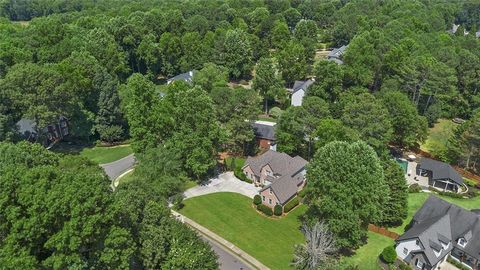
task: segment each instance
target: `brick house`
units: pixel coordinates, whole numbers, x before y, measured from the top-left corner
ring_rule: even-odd
[[[276,150],[275,131],[275,127],[276,123],[269,122],[263,121],[257,121],[253,123],[252,122],[252,126],[255,136],[258,147],[263,150]]]
[[[262,199],[262,203],[272,208],[277,204],[284,206],[290,200],[295,197],[300,190],[305,186],[305,177],[306,171],[305,167],[308,162],[299,156],[292,157],[285,153],[275,152],[277,151],[269,150],[262,155],[255,157],[249,157],[246,161],[242,169],[246,176],[253,181],[256,186],[263,186],[259,193]]]

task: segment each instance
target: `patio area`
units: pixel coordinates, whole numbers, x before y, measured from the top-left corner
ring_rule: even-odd
[[[417,184],[423,189],[424,189],[428,190],[429,184],[429,178],[426,176],[422,176],[420,173],[420,169],[417,169],[417,167],[418,163],[414,161],[408,161],[407,166],[407,170],[406,175],[407,183],[409,186],[413,184]]]

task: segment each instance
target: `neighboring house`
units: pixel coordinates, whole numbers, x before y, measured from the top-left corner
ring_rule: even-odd
[[[458,192],[460,188],[463,184],[463,179],[461,175],[450,165],[446,163],[439,161],[427,158],[422,158],[417,166],[417,170],[421,176],[425,176],[428,177],[428,185],[441,190],[446,191]]]
[[[167,80],[167,84],[169,84],[175,81],[184,81],[189,84],[192,84],[193,82],[193,77],[196,72],[196,70],[192,70],[178,75]]]
[[[460,25],[461,24],[455,25],[457,24],[452,24],[452,28],[446,31],[451,34],[455,34],[457,31]],[[464,34],[463,32],[464,36],[465,36],[469,34],[469,32],[464,29]]]
[[[37,129],[37,125],[33,120],[26,118],[22,118],[17,124],[18,131],[23,138],[31,142],[39,142],[46,146],[48,146],[57,141],[62,139],[69,134],[68,122],[67,118],[62,116],[59,119],[57,123],[53,123],[43,128]],[[38,134],[39,131],[42,134]],[[37,141],[40,139],[41,141]]]
[[[277,204],[283,206],[290,200],[295,197],[300,190],[304,188],[305,182],[306,166],[308,162],[299,156],[292,157],[285,153],[269,150],[262,155],[255,157],[248,157],[242,169],[246,176],[253,181],[256,186],[264,186],[260,191],[260,195],[262,199],[262,203],[272,208]]]
[[[408,230],[396,240],[396,253],[400,258],[415,269],[440,269],[440,267],[449,255],[454,259],[460,262],[468,268],[477,270],[480,269],[480,215],[449,203],[437,197],[432,195],[427,200],[414,216]]]
[[[327,58],[328,61],[332,61],[338,64],[343,64],[343,55],[348,47],[348,45],[344,45],[339,48],[335,48],[331,51],[328,53]]]
[[[263,121],[257,121],[252,124],[252,126],[256,139],[257,143],[260,149],[266,150],[270,149],[276,151],[275,132],[275,127],[276,123]]]
[[[315,81],[314,79],[310,79],[306,81],[295,81],[293,88],[290,90],[291,94],[291,105],[294,106],[300,106],[302,105],[304,96],[305,96],[308,89]]]

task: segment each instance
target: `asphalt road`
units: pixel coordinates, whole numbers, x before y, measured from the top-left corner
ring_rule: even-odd
[[[234,255],[225,250],[226,249],[219,244],[214,241],[203,235],[201,235],[202,239],[208,243],[212,248],[212,249],[218,256],[219,269],[222,270],[254,270],[248,266]]]
[[[112,181],[119,177],[120,175],[130,169],[135,165],[135,161],[134,154],[131,154],[123,158],[113,162],[104,164],[100,164],[100,165],[105,171],[108,176]]]

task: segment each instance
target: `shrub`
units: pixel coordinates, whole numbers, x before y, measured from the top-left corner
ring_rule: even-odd
[[[259,195],[255,195],[253,199],[253,203],[256,205],[260,205],[262,201],[261,198],[261,196]]]
[[[286,213],[290,211],[299,204],[299,198],[297,197],[295,197],[286,204],[285,204],[284,208],[284,212]]]
[[[274,107],[270,109],[269,114],[274,118],[279,119],[283,112],[279,107]]]
[[[306,194],[306,188],[305,188],[301,190],[298,194],[299,197],[304,198]]]
[[[408,188],[408,192],[411,193],[419,193],[421,191],[421,187],[417,184],[416,183],[411,185]]]
[[[451,257],[450,255],[447,259],[448,262],[455,266],[459,269],[463,270],[467,270],[470,269],[466,267],[461,263],[451,258]]]
[[[393,246],[388,246],[382,251],[381,256],[382,260],[387,263],[389,264],[394,263],[397,257],[397,255],[395,250]]]
[[[477,184],[477,182],[473,180],[467,178],[463,178],[464,181],[467,186],[471,187],[475,187]]]
[[[478,196],[478,192],[474,190],[472,190],[470,189],[466,194],[467,197],[469,198],[473,198],[477,196]]]
[[[400,270],[412,270],[412,268],[406,264],[402,263],[399,265]]]
[[[450,192],[437,191],[438,193],[439,194],[443,196],[455,198],[461,199],[464,198],[462,194],[461,194]]]
[[[283,211],[282,206],[280,205],[275,205],[274,207],[274,211],[273,211],[275,216],[281,216]]]
[[[257,207],[257,210],[261,211],[263,213],[268,216],[272,216],[273,214],[272,209],[269,207],[263,204],[259,204]]]
[[[245,175],[241,169],[236,168],[234,171],[234,173],[235,177],[236,177],[242,181],[249,183],[252,183],[252,180],[248,179],[246,175]]]

